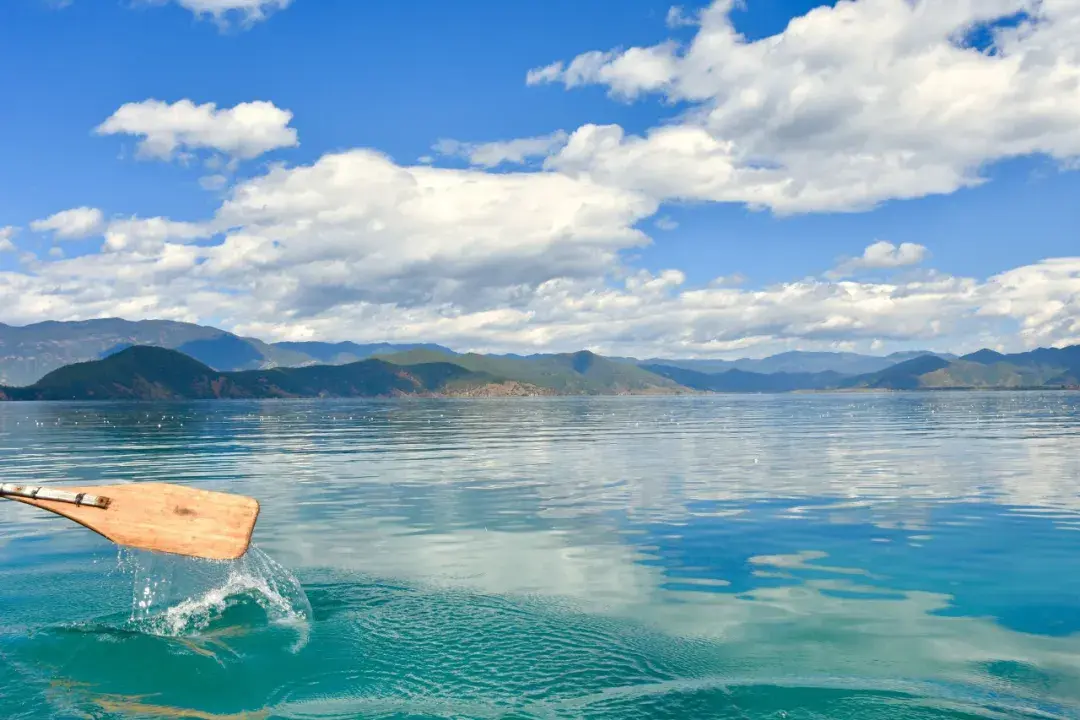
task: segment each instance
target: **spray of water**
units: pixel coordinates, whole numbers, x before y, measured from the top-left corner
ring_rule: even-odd
[[[194,636],[209,630],[220,630],[222,626],[263,622],[293,628],[298,636],[295,651],[307,644],[312,607],[298,579],[255,545],[239,560],[223,562],[200,560],[126,550],[122,551],[119,560],[121,568],[133,577],[131,609],[128,627],[149,634],[171,637]]]

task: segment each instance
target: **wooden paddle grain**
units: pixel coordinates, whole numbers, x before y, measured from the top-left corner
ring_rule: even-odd
[[[10,499],[50,511],[74,521],[118,544],[148,550],[216,560],[236,559],[247,551],[260,509],[258,501],[249,497],[161,483],[134,483],[122,485],[56,488],[76,492],[84,492],[111,498],[109,508],[103,509],[53,501],[14,497]]]

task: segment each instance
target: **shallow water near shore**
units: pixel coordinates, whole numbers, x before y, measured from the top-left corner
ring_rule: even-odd
[[[70,522],[15,503],[0,503],[0,718],[180,718],[244,720],[258,718],[1080,718],[1080,394],[995,392],[833,395],[455,400],[0,404],[0,476],[4,481],[81,484],[164,481],[254,495],[263,505],[251,552],[236,562],[200,561],[118,548]]]

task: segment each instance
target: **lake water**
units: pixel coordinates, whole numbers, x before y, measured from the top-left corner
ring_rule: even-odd
[[[0,480],[73,484],[166,481],[255,495],[263,505],[252,552],[239,562],[216,563],[121,550],[74,524],[17,503],[0,502],[0,719],[28,718],[515,718],[1079,718],[1080,701],[1080,393],[964,393],[473,400],[203,402],[179,404],[0,404]]]

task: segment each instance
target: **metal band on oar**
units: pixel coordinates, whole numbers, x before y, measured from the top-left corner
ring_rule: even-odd
[[[46,500],[73,504],[77,506],[89,506],[107,510],[111,502],[110,498],[81,492],[73,492],[40,486],[28,486],[5,483],[0,485],[0,496],[20,497],[35,500]]]

